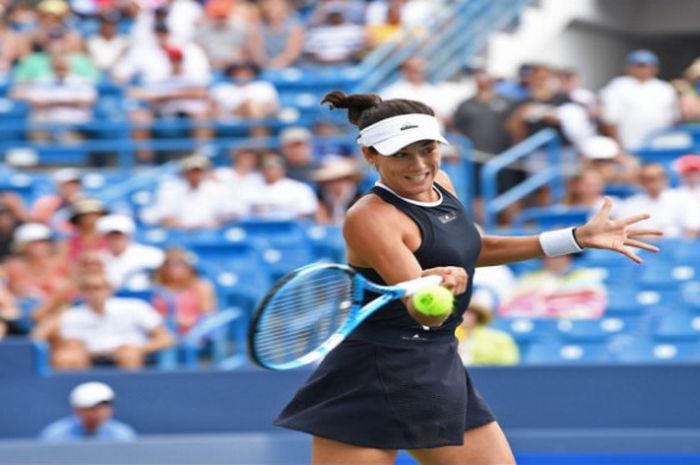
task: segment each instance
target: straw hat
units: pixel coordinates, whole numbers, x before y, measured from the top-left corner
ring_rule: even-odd
[[[318,182],[323,182],[348,178],[359,178],[361,175],[361,168],[353,161],[342,159],[334,159],[311,173],[311,179]]]

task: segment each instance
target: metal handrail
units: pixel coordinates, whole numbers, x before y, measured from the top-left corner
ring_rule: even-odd
[[[556,131],[549,129],[544,129],[504,152],[484,165],[481,173],[482,189],[482,197],[485,205],[484,220],[484,227],[487,229],[495,227],[497,214],[542,186],[549,185],[552,191],[552,197],[557,202],[563,195],[563,177],[561,147],[561,143]],[[497,190],[498,173],[509,165],[530,155],[534,152],[544,148],[547,152],[549,167],[530,177],[525,181],[498,195]]]

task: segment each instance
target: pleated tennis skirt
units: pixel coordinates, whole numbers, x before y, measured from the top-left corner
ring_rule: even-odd
[[[463,432],[493,422],[495,417],[475,388],[458,355],[456,340],[407,342],[393,345],[353,337],[346,340],[327,356],[275,421],[276,425],[308,433],[320,437],[358,446],[383,449],[416,449],[463,444]]]

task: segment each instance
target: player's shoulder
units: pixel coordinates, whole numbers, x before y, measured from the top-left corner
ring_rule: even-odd
[[[343,229],[345,234],[362,234],[387,228],[397,224],[400,219],[400,212],[398,208],[382,199],[377,195],[371,193],[359,198],[348,211],[345,220]]]

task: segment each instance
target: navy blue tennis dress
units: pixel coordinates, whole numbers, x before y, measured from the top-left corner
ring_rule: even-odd
[[[277,425],[348,444],[381,449],[415,449],[462,444],[464,431],[492,422],[496,419],[475,388],[459,357],[454,332],[470,299],[475,266],[481,247],[481,238],[458,199],[436,183],[442,200],[431,204],[406,201],[383,186],[376,185],[371,192],[401,210],[418,225],[421,235],[421,245],[414,253],[423,269],[441,266],[456,266],[465,268],[470,276],[467,291],[456,298],[455,312],[440,328],[426,329],[410,317],[401,301],[396,301],[373,314],[327,356],[275,421]],[[373,269],[355,268],[370,280],[382,284],[383,280]],[[367,295],[366,301],[373,299],[377,295]]]

